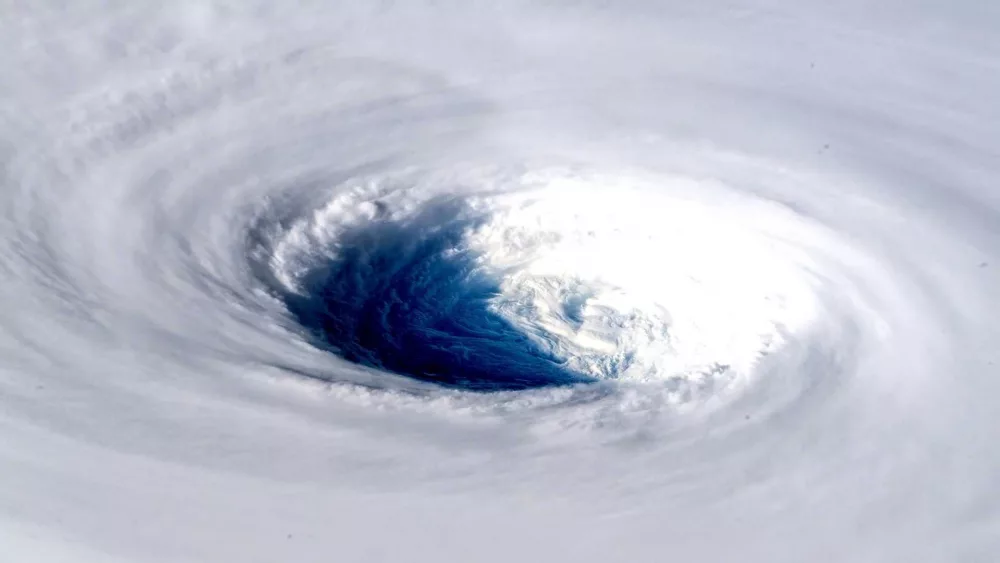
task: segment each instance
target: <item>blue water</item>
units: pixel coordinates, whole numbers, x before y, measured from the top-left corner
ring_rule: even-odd
[[[481,219],[472,217],[461,204],[445,201],[426,206],[424,211],[404,221],[378,218],[339,237],[335,256],[317,268],[315,274],[307,277],[307,295],[285,297],[290,312],[320,343],[350,361],[449,387],[481,392],[515,390],[588,382],[590,378],[566,369],[563,361],[539,347],[514,325],[491,310],[488,303],[499,293],[498,281],[477,267],[476,254],[463,247],[463,234]]]

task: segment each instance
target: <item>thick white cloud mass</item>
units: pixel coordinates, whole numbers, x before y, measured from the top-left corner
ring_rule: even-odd
[[[1000,5],[986,0],[845,1],[405,2],[84,1],[4,3],[0,26],[0,560],[15,562],[536,561],[993,562],[1000,553]]]

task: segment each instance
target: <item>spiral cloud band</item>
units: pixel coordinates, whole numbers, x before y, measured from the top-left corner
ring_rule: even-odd
[[[3,218],[0,222],[0,548],[11,561],[983,561],[1000,558],[1000,191],[1000,9],[987,2],[658,2],[239,2],[186,0],[179,2],[11,3],[0,20],[0,152]]]

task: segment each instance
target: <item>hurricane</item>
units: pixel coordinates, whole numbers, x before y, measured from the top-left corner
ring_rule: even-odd
[[[1000,108],[1000,8],[988,2],[779,2],[760,0],[569,2],[412,1],[355,3],[187,0],[171,2],[8,2],[0,19],[0,544],[7,560],[22,562],[520,561],[987,562],[1000,558]]]

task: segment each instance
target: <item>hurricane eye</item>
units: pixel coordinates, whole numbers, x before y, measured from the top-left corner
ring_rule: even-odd
[[[273,279],[285,281],[272,287],[311,343],[335,356],[368,368],[386,383],[396,376],[456,390],[488,392],[618,383],[650,383],[679,403],[724,396],[757,377],[762,361],[798,343],[796,338],[813,323],[820,305],[808,275],[795,254],[795,246],[815,236],[778,207],[754,207],[771,219],[766,230],[706,206],[658,192],[647,177],[616,179],[579,172],[571,176],[556,170],[528,176],[512,172],[491,177],[488,191],[477,189],[472,174],[459,194],[446,197],[384,187],[408,184],[398,179],[382,179],[339,188],[331,201],[280,237],[271,261]],[[409,183],[436,185],[433,174]],[[617,180],[621,189],[607,189]]]

